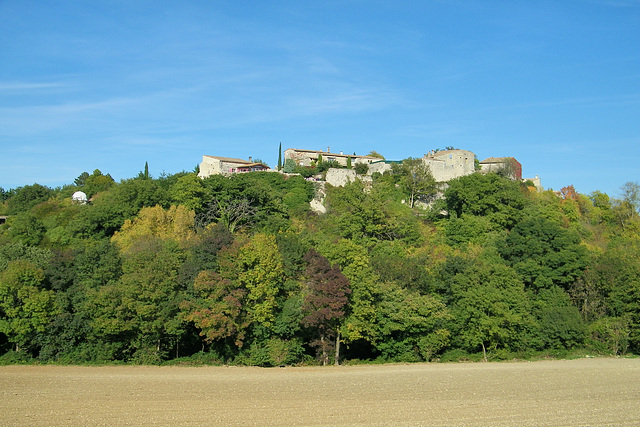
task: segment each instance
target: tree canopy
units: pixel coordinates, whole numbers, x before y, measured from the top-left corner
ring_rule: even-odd
[[[640,353],[640,219],[637,182],[624,183],[619,198],[599,192],[584,195],[568,184],[558,192],[540,191],[495,173],[476,173],[452,180],[439,189],[421,159],[408,158],[383,175],[362,176],[341,188],[286,174],[300,168],[287,159],[282,165],[285,174],[260,172],[203,178],[187,171],[155,178],[146,173],[118,182],[99,170],[81,173],[69,186],[53,189],[37,184],[0,191],[0,211],[8,220],[0,226],[0,363],[16,355],[45,363],[198,363],[203,360],[218,363],[267,366],[357,361],[494,360],[568,354],[572,351],[606,354]],[[72,203],[71,194],[82,190],[90,197],[86,204]],[[333,164],[325,159],[303,172],[313,174]],[[312,198],[323,203],[327,213],[320,214],[309,209]]]

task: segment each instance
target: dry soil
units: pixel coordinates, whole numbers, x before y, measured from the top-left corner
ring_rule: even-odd
[[[12,366],[0,367],[0,426],[206,425],[355,426],[480,425],[484,426],[603,425],[640,425],[640,359],[591,358],[581,360],[496,363],[433,364],[283,368],[203,367],[100,367]]]

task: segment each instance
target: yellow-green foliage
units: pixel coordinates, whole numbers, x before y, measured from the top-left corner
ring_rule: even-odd
[[[250,311],[254,321],[267,327],[271,326],[275,318],[276,298],[282,285],[284,274],[283,261],[277,246],[275,236],[259,233],[251,238],[240,250],[238,256],[239,273],[238,282],[249,291],[247,297],[250,302]]]
[[[117,231],[111,239],[122,251],[127,251],[136,239],[147,237],[156,237],[165,240],[171,239],[178,242],[182,245],[186,245],[193,240],[195,234],[193,229],[195,216],[194,212],[181,205],[177,206],[171,206],[166,212],[161,206],[150,207],[141,209],[135,220],[126,220],[120,231]]]

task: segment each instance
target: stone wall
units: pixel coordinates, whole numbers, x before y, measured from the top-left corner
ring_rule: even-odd
[[[202,161],[199,166],[200,170],[198,174],[199,178],[205,178],[216,174],[229,175],[239,172],[248,172],[246,170],[240,171],[239,168],[250,169],[248,171],[257,170],[262,170],[263,165],[254,163],[250,160],[248,161],[241,159],[204,155]]]
[[[327,170],[326,175],[325,181],[331,185],[337,187],[341,187],[347,184],[347,183],[355,181],[358,178],[354,169],[343,169],[331,168]]]
[[[475,172],[475,153],[465,150],[444,150],[446,151],[431,152],[422,158],[423,162],[429,167],[432,174],[437,182],[445,182],[463,176],[471,174]]]
[[[391,165],[382,161],[378,162],[374,162],[369,165],[369,170],[368,174],[371,175],[376,172],[382,174],[383,174],[387,171],[391,171]]]
[[[502,171],[513,180],[522,180],[522,165],[514,157],[503,157],[497,158],[491,157],[480,162],[481,172],[484,173],[496,173]]]
[[[200,163],[198,176],[201,178],[205,178],[212,175],[221,174],[221,163],[218,159],[208,156],[203,156],[203,161]]]
[[[531,181],[536,189],[537,192],[541,192],[545,190],[544,189],[541,183],[541,179],[536,174],[535,178],[524,178],[523,177],[522,182]]]
[[[293,159],[296,163],[296,165],[309,167],[312,163],[317,161],[319,155],[322,156],[323,161],[335,161],[342,166],[347,166],[348,160],[350,158],[353,165],[357,163],[371,163],[379,159],[368,156],[363,156],[351,155],[340,153],[333,153],[320,151],[296,149],[290,148],[284,151],[284,159]]]

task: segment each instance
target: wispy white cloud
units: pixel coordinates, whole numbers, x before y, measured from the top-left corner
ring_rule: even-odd
[[[31,91],[43,89],[55,89],[68,87],[69,85],[65,83],[55,82],[30,82],[10,81],[4,82],[0,81],[0,91],[17,92],[27,91]]]
[[[335,113],[359,112],[379,109],[388,107],[398,101],[398,96],[389,91],[368,89],[350,89],[352,90],[340,91],[330,94],[312,94],[305,96],[291,97],[286,99],[286,106],[290,107],[290,112],[294,115],[310,115],[326,113],[337,114]]]
[[[103,114],[121,109],[125,106],[130,105],[137,100],[122,98],[95,102],[72,102],[53,105],[45,105],[18,107],[0,107],[0,136],[20,136],[31,135],[58,129],[73,129],[75,123],[75,127],[88,120],[97,119]]]
[[[0,52],[0,139],[5,155],[0,157],[2,180],[14,179],[4,164],[20,164],[25,170],[43,172],[57,177],[64,164],[83,164],[82,168],[136,173],[147,158],[169,170],[192,165],[200,154],[223,152],[232,157],[262,150],[266,139],[287,135],[297,146],[342,144],[345,151],[378,149],[391,157],[420,155],[429,149],[451,145],[468,148],[482,156],[526,153],[522,163],[535,164],[535,156],[542,157],[541,166],[548,163],[545,153],[558,151],[558,159],[581,149],[582,141],[593,137],[592,145],[608,146],[604,139],[637,135],[633,117],[640,99],[636,68],[638,57],[634,35],[638,0],[592,0],[549,3],[542,7],[529,4],[492,2],[473,4],[456,0],[424,4],[335,2],[299,5],[294,2],[255,3],[252,7],[201,3],[177,6],[120,3],[107,8],[90,4],[31,8],[19,2],[6,3],[16,17],[0,28],[0,37],[13,42]],[[79,161],[69,159],[68,151],[90,153]],[[639,144],[632,140],[622,145],[618,151],[630,151]],[[28,182],[39,177],[21,177]]]
[[[422,139],[428,142],[431,141],[436,142],[443,139],[448,139],[454,137],[463,135],[465,132],[463,124],[458,122],[451,122],[449,123],[440,122],[434,123],[405,126],[395,131],[394,134],[400,137],[418,139]],[[428,147],[432,149],[437,147]]]

